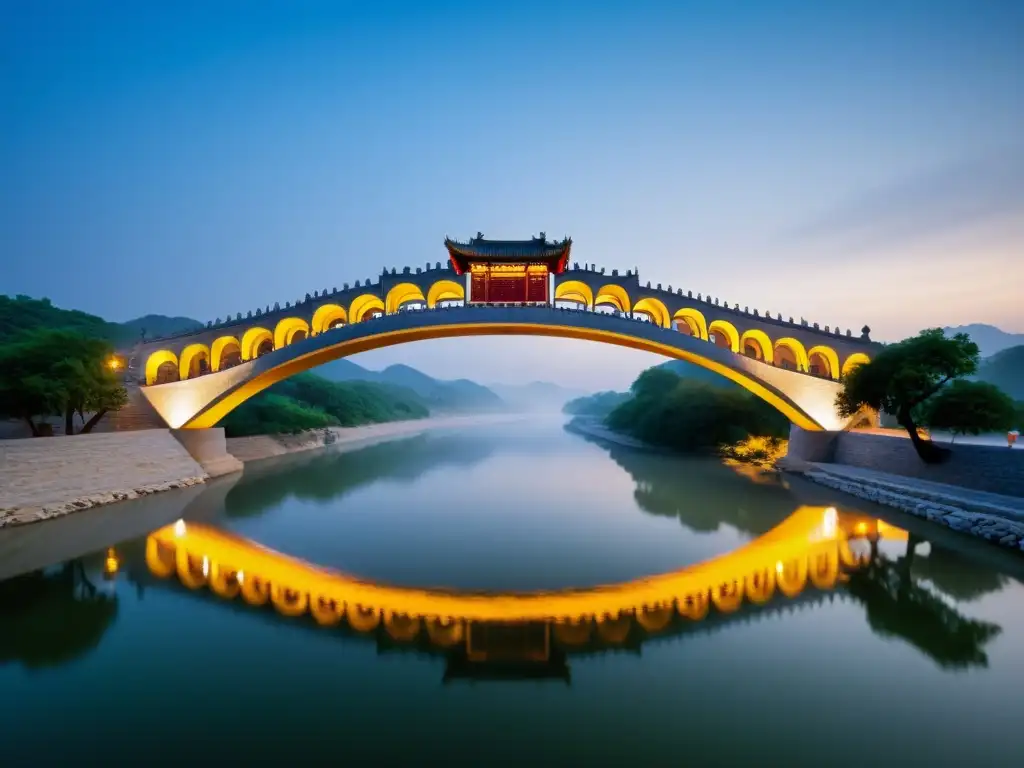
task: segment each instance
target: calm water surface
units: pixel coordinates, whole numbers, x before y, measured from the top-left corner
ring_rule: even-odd
[[[306,613],[296,618],[158,575],[146,556],[146,535],[117,528],[66,562],[46,561],[47,537],[63,536],[63,552],[86,540],[63,522],[0,533],[0,545],[39,569],[0,583],[0,752],[4,764],[168,764],[180,762],[508,765],[528,762],[538,765],[1019,765],[1024,696],[1024,592],[1019,561],[951,539],[927,540],[932,532],[872,508],[841,505],[833,516],[858,561],[834,578],[721,611],[714,603],[700,620],[657,611],[568,629],[549,623],[469,623],[442,642],[423,626],[398,619],[375,629],[317,625]],[[532,422],[435,433],[351,453],[293,456],[248,469],[240,481],[181,497],[181,509],[152,527],[184,517],[190,536],[230,534],[239,551],[276,559],[280,553],[375,584],[498,593],[618,584],[687,568],[734,551],[815,507],[828,519],[827,502],[776,481],[755,480],[712,462],[655,455],[596,444],[551,423]],[[117,519],[132,521],[130,502]]]

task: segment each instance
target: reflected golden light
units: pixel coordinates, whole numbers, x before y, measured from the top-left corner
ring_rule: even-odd
[[[176,572],[183,584],[194,589],[206,584],[224,598],[234,597],[210,575],[234,573],[244,599],[255,606],[269,602],[284,616],[299,616],[311,610],[320,623],[332,623],[345,615],[353,628],[366,632],[382,621],[394,637],[412,636],[411,622],[442,620],[449,622],[606,622],[615,617],[631,617],[651,632],[666,626],[675,614],[698,621],[706,614],[709,601],[722,613],[737,610],[745,600],[759,604],[771,598],[773,587],[768,578],[773,571],[780,593],[793,598],[809,583],[820,589],[831,589],[839,579],[843,568],[857,568],[861,562],[848,548],[848,536],[861,525],[830,507],[802,507],[768,533],[728,554],[676,571],[621,583],[590,588],[526,593],[485,593],[382,585],[316,566],[206,525],[181,521],[150,534],[145,555],[151,572],[165,578]],[[878,526],[882,537],[900,538],[907,535],[902,529]]]
[[[107,551],[104,563],[103,570],[105,576],[113,576],[119,571],[120,562],[114,548],[110,546]]]

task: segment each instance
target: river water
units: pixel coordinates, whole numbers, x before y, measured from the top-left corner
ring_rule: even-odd
[[[567,432],[559,422],[528,421],[425,435],[345,454],[307,453],[250,466],[241,478],[162,497],[160,511],[110,507],[102,527],[68,519],[0,533],[7,570],[32,569],[0,583],[0,753],[4,765],[234,763],[389,765],[1020,765],[1024,708],[1024,589],[1020,558],[799,482],[752,475],[719,464],[610,446]]]

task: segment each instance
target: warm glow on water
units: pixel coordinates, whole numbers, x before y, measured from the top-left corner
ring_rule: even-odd
[[[678,765],[681,743],[695,765],[858,765],[869,757],[836,748],[854,731],[870,733],[871,764],[1012,765],[1013,746],[1004,729],[1022,713],[1024,602],[1021,562],[949,537],[920,539],[921,528],[876,508],[850,506],[821,489],[796,487],[711,462],[608,448],[563,431],[559,423],[530,422],[419,437],[343,455],[323,453],[279,459],[192,495],[165,495],[158,513],[140,506],[93,544],[71,517],[53,524],[46,536],[26,536],[30,529],[0,532],[0,561],[37,569],[0,583],[0,712],[5,762],[60,764],[114,751],[124,761],[232,759],[240,764],[346,762],[358,765],[451,762],[453,743],[469,764]],[[61,738],[39,739],[37,727],[60,718]],[[251,738],[256,715],[266,724],[267,738]]]

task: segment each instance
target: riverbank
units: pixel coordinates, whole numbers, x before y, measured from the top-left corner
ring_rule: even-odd
[[[0,528],[31,524],[114,503],[202,484],[221,472],[206,471],[170,429],[134,431],[0,441]],[[523,419],[522,414],[482,414],[441,417],[321,430],[293,435],[261,436],[227,439],[227,453],[220,449],[222,459],[232,462],[238,469],[251,462],[321,448],[349,451],[422,433],[427,430],[465,428]]]
[[[210,476],[172,434],[169,429],[93,434],[0,441],[0,528],[33,523],[108,504],[204,483]]]
[[[618,445],[638,450],[653,451],[663,450],[645,442],[609,429],[600,418],[577,416],[566,422],[565,429],[568,431]]]
[[[226,440],[228,452],[245,464],[290,454],[325,448],[333,450],[350,451],[393,440],[414,436],[428,430],[475,427],[520,420],[523,414],[478,414],[473,415],[438,417],[364,425],[356,427],[332,427],[305,432],[293,435],[265,435],[231,438]]]
[[[782,459],[776,469],[765,469],[760,472],[784,472],[790,475],[799,475],[811,482],[876,504],[894,509],[1016,552],[1024,553],[1024,498],[988,493],[939,483],[836,464],[804,462]],[[659,450],[655,447],[609,429],[598,419],[578,417],[567,423],[566,430],[614,444],[641,450]]]
[[[837,464],[783,462],[786,472],[799,475],[812,482],[880,505],[889,507],[1024,554],[1024,498],[981,492],[955,486]]]

